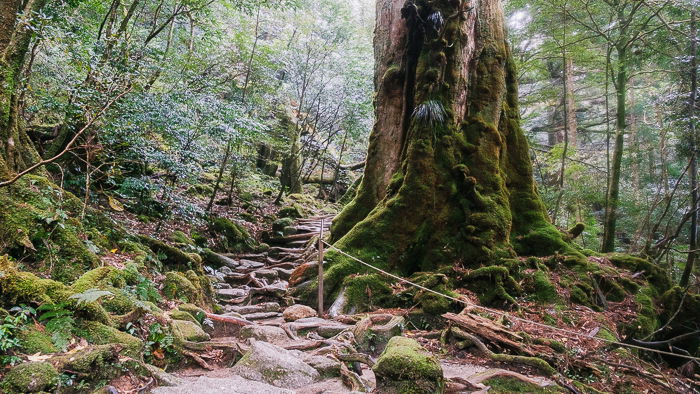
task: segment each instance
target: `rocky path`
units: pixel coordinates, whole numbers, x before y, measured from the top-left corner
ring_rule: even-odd
[[[239,255],[216,255],[220,267],[207,267],[208,274],[214,283],[217,299],[224,312],[220,314],[209,314],[203,326],[209,337],[192,338],[184,346],[193,351],[189,355],[203,368],[180,371],[176,376],[170,375],[160,381],[171,387],[158,387],[153,392],[161,394],[190,393],[327,393],[370,392],[378,385],[371,367],[391,337],[401,335],[404,327],[404,317],[387,314],[337,316],[333,318],[319,317],[314,309],[303,305],[295,305],[286,293],[293,270],[303,263],[315,271],[317,267],[314,262],[318,256],[316,246],[323,221],[324,232],[328,232],[332,217],[324,216],[298,220],[294,225],[275,230],[285,234],[270,240],[271,246],[267,253]],[[485,372],[483,367],[441,360],[440,364],[445,378],[457,377],[464,382]],[[484,386],[475,381],[471,388],[480,390]],[[471,392],[458,390],[452,392]]]

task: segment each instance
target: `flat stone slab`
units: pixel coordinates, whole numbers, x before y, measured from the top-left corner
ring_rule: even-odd
[[[239,332],[241,339],[247,339],[252,338],[256,340],[267,342],[277,345],[288,343],[291,340],[286,332],[282,328],[274,326],[250,325],[241,328]]]
[[[318,371],[304,362],[289,351],[269,343],[259,341],[255,341],[252,345],[250,350],[239,360],[237,364],[231,369],[232,373],[237,374],[247,379],[264,382],[277,387],[292,389],[306,386],[320,379],[320,375]]]
[[[176,387],[158,387],[151,391],[155,394],[190,394],[194,393],[243,394],[294,394],[294,391],[273,386],[262,382],[247,379],[232,374],[230,377],[220,378],[208,377],[204,376],[190,380]]]
[[[279,312],[281,309],[279,303],[273,302],[268,302],[255,305],[241,306],[226,306],[225,308],[227,312],[234,312],[242,315],[247,314],[257,313],[264,312]]]
[[[229,289],[220,289],[216,290],[216,292],[219,298],[226,299],[231,299],[243,297],[247,295],[247,291],[244,289],[236,288],[233,288]]]

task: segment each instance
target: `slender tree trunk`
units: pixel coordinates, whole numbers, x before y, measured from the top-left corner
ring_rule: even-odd
[[[565,185],[566,163],[569,153],[569,146],[575,147],[576,143],[577,126],[575,104],[573,92],[573,67],[571,59],[564,50],[562,58],[564,66],[563,81],[564,125],[563,148],[562,152],[558,182],[559,193],[555,205],[553,216],[553,221],[556,225],[560,211],[560,207],[564,192]]]
[[[402,10],[398,1],[379,0],[377,25],[377,89],[376,110],[378,122],[371,137],[364,180],[352,205],[342,214],[333,227],[335,246],[354,256],[383,268],[407,274],[460,264],[472,267],[495,263],[500,257],[521,254],[547,255],[557,251],[566,253],[572,250],[550,221],[535,187],[527,140],[520,126],[515,66],[506,42],[503,13],[500,0],[455,1],[443,0],[417,5],[408,1]],[[336,292],[349,273],[357,272],[359,265],[337,253],[331,252],[327,256],[330,266],[325,278],[326,292]],[[399,33],[402,44],[382,45],[388,32]],[[437,27],[429,21],[439,20],[438,12],[445,24]]]
[[[624,148],[624,138],[626,127],[626,108],[627,85],[627,50],[625,46],[619,46],[616,48],[618,56],[618,65],[617,76],[615,81],[617,104],[615,139],[611,166],[610,171],[608,193],[602,245],[602,252],[613,252],[615,248],[615,243],[617,216],[617,212],[619,200],[621,169],[621,165]]]
[[[690,226],[689,243],[689,252],[684,270],[679,284],[683,287],[688,285],[696,261],[698,244],[698,203],[699,198],[698,194],[697,165],[697,148],[696,121],[695,117],[697,100],[697,38],[696,11],[693,7],[691,14],[691,24],[690,28],[691,44],[691,91],[689,103],[689,113],[691,157],[690,175],[691,185],[691,204],[690,209],[692,213]]]

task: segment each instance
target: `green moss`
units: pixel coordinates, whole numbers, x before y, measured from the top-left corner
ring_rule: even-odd
[[[209,224],[209,230],[213,237],[216,244],[212,247],[216,250],[237,253],[251,250],[255,247],[255,243],[247,229],[243,226],[222,217],[217,217]]]
[[[607,256],[609,257],[611,263],[619,267],[625,268],[633,272],[644,272],[645,276],[654,287],[658,295],[661,294],[671,288],[671,281],[666,271],[661,267],[645,259],[628,255],[620,254],[612,254]]]
[[[520,286],[510,274],[508,268],[497,265],[482,267],[468,273],[463,279],[469,289],[476,292],[481,302],[485,304],[492,304],[500,302],[505,302],[513,304],[517,304],[512,295],[520,293]]]
[[[533,291],[529,296],[535,301],[541,303],[553,303],[559,301],[559,296],[554,285],[550,282],[548,274],[542,271],[536,271],[532,278]]]
[[[283,208],[278,211],[277,215],[281,218],[301,218],[306,216],[306,212],[301,205],[295,203],[291,205]]]
[[[200,262],[199,262],[186,253],[175,247],[169,245],[159,240],[145,236],[140,236],[139,238],[143,244],[148,246],[155,254],[162,258],[162,262],[165,267],[181,271],[194,270],[203,276],[204,270]]]
[[[172,320],[170,325],[172,330],[173,335],[176,340],[181,342],[185,341],[200,342],[209,340],[210,336],[206,334],[197,322],[182,320]]]
[[[4,240],[0,247],[0,253],[8,253],[17,258],[23,260],[28,267],[37,272],[49,273],[53,278],[63,282],[70,282],[86,270],[97,266],[99,260],[95,254],[88,249],[83,239],[87,238],[87,233],[95,233],[89,229],[85,229],[77,218],[82,210],[82,203],[73,195],[62,190],[45,178],[31,175],[23,178],[14,185],[0,191],[0,204],[3,208],[0,212],[0,239]]]
[[[207,314],[205,310],[193,304],[186,303],[178,306],[178,310],[186,312],[195,317],[196,321],[201,324],[204,320]]]
[[[586,306],[591,306],[591,299],[589,295],[581,286],[575,284],[570,290],[570,302]]]
[[[112,287],[117,288],[122,288],[129,284],[136,284],[136,276],[133,271],[121,270],[115,267],[110,266],[106,266],[91,270],[85,273],[73,283],[71,287],[74,292],[83,292],[89,289],[96,288]]]
[[[194,245],[194,241],[188,236],[183,232],[179,230],[175,230],[170,236],[170,241],[186,245]]]
[[[187,194],[195,196],[211,196],[212,192],[214,191],[212,186],[205,184],[196,184],[189,187],[186,192]]]
[[[272,230],[276,233],[280,233],[283,232],[284,228],[291,226],[294,224],[294,219],[286,217],[284,218],[278,219],[273,222]]]
[[[17,336],[20,341],[20,345],[23,351],[28,354],[42,353],[44,354],[55,353],[59,351],[59,350],[53,343],[50,335],[37,329],[36,327],[28,326],[19,331]]]
[[[637,317],[631,324],[621,326],[625,337],[642,338],[647,336],[655,331],[659,324],[658,317],[654,302],[654,298],[655,290],[648,286],[640,289],[638,293],[635,296],[635,302],[637,305]]]
[[[378,392],[395,393],[442,393],[444,389],[444,381],[442,369],[437,359],[425,351],[416,340],[403,337],[392,337],[373,368],[377,381],[377,388]]]
[[[179,320],[188,321],[194,323],[198,325],[200,324],[195,317],[191,314],[190,313],[179,310],[175,310],[170,312],[170,317],[174,320]]]
[[[390,307],[392,304],[392,290],[383,277],[378,274],[370,274],[366,275],[354,275],[349,277],[343,282],[346,289],[347,305],[347,309],[359,313],[373,310],[375,306]]]
[[[3,392],[9,393],[24,393],[47,392],[52,392],[59,382],[59,373],[49,362],[30,362],[14,366],[5,376],[0,386]]]
[[[180,272],[171,271],[166,273],[166,277],[163,283],[163,295],[167,298],[173,300],[178,300],[195,304],[203,307],[208,305],[207,292],[203,286],[203,282],[206,287],[211,288],[205,277],[199,277],[192,270],[184,274]]]
[[[78,330],[77,334],[81,337],[85,338],[89,343],[98,345],[117,344],[123,345],[125,349],[123,353],[131,357],[139,358],[143,347],[143,342],[139,339],[127,333],[120,331],[117,329],[95,321],[86,321],[81,324]]]
[[[612,331],[605,327],[602,327],[598,332],[596,335],[597,338],[601,338],[610,341],[618,341],[618,339]]]
[[[424,291],[418,291],[415,295],[413,300],[419,304],[423,312],[429,315],[441,315],[453,309],[456,305],[450,300],[432,293]],[[447,276],[443,274],[425,273],[416,273],[410,279],[411,281],[429,289],[457,298],[460,296],[451,290],[449,280]]]
[[[119,367],[119,354],[122,346],[118,344],[111,344],[105,345],[92,346],[75,353],[69,354],[55,358],[52,361],[62,369],[88,376],[88,380],[93,381],[108,380],[120,375],[122,371]]]

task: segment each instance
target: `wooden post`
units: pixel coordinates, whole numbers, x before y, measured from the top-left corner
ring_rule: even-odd
[[[320,318],[324,315],[324,301],[323,288],[324,270],[323,265],[324,247],[323,243],[324,229],[325,224],[323,219],[321,219],[321,224],[319,237],[318,244],[318,253],[319,257],[318,260],[318,312]]]

